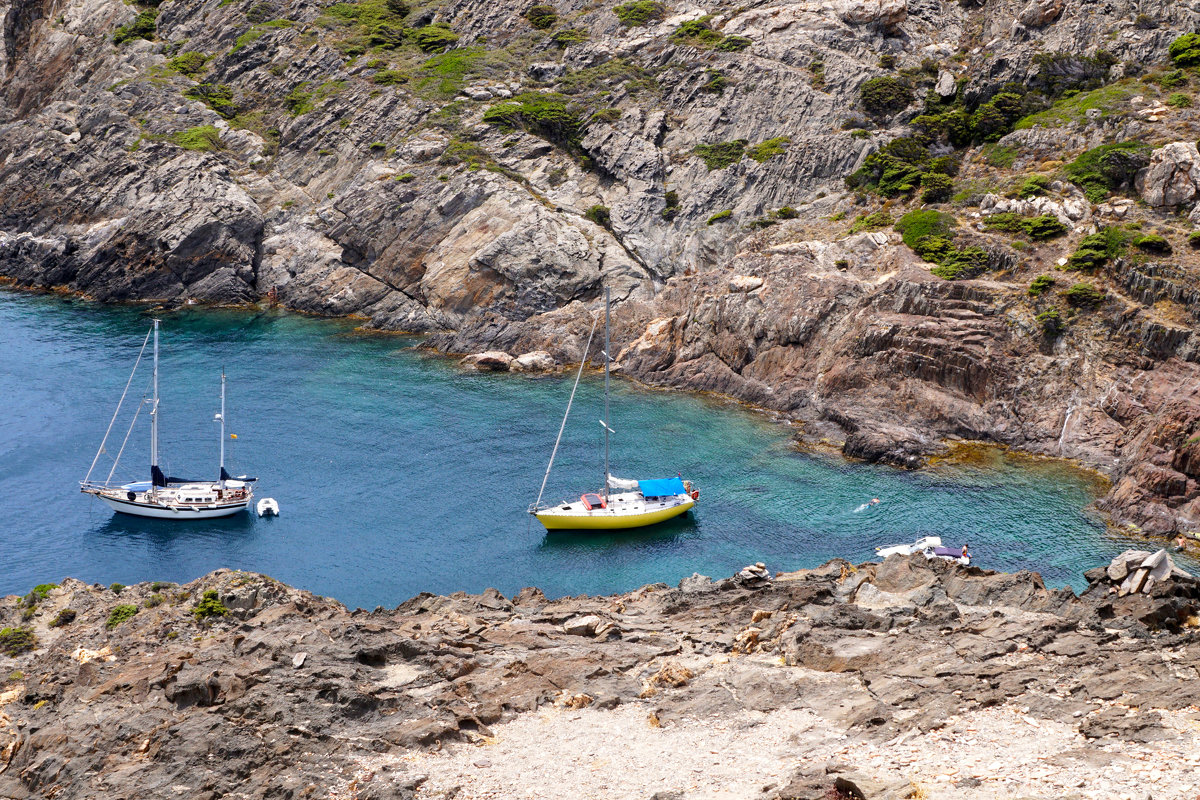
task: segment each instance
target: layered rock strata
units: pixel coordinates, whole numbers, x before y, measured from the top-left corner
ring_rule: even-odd
[[[510,741],[545,712],[576,709],[557,731],[641,718],[662,747],[675,735],[734,724],[794,743],[778,760],[787,776],[743,796],[821,798],[846,783],[872,787],[870,797],[906,797],[921,786],[929,797],[991,797],[1004,785],[1026,796],[1065,797],[1068,781],[1092,774],[1090,797],[1110,797],[1153,780],[1155,796],[1175,796],[1195,769],[1200,583],[1181,575],[1121,597],[1103,567],[1088,574],[1094,585],[1081,596],[1046,589],[1035,573],[1003,574],[928,562],[917,556],[855,566],[840,560],[811,571],[715,581],[700,576],[610,597],[549,599],[530,588],[509,599],[492,589],[481,595],[419,596],[393,610],[348,611],[337,603],[253,574],[220,570],[185,586],[147,583],[115,591],[70,580],[0,604],[7,654],[0,656],[0,795],[13,798],[158,797],[450,797],[457,762],[432,755],[446,746],[475,765],[466,797],[493,796],[491,761],[507,747],[540,747],[536,741]],[[623,763],[594,762],[612,796],[635,796],[641,780],[685,798],[695,777],[627,752]],[[956,740],[973,747],[985,729],[1008,759],[934,767],[912,756]],[[548,786],[532,774],[506,796],[524,796]],[[738,763],[716,755],[714,768],[724,774]],[[1028,754],[1019,739],[1037,735],[1039,750]],[[1016,726],[991,726],[1001,716]]]

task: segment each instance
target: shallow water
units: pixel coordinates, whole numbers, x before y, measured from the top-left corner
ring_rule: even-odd
[[[149,326],[148,311],[0,291],[0,492],[9,507],[0,520],[0,595],[69,576],[96,582],[187,581],[219,566],[257,571],[355,606],[393,605],[421,591],[441,593],[536,585],[551,596],[622,591],[655,581],[675,582],[693,572],[725,577],[750,561],[765,561],[772,570],[811,567],[837,556],[866,561],[876,547],[936,532],[950,545],[968,541],[980,567],[1040,570],[1049,585],[1082,587],[1081,573],[1125,547],[1087,507],[1096,492],[1092,477],[1063,465],[991,454],[985,459],[912,473],[797,452],[787,427],[728,402],[613,383],[613,472],[624,477],[665,477],[679,472],[698,483],[702,496],[694,514],[642,532],[613,535],[546,534],[525,512],[537,491],[570,388],[570,375],[547,377],[477,374],[413,349],[414,339],[357,333],[349,323],[284,314],[186,309],[162,314],[161,451],[167,474],[213,479],[217,463],[216,409],[220,368],[228,374],[230,472],[258,475],[258,494],[279,500],[282,516],[178,523],[123,517],[78,492]],[[554,500],[600,485],[600,380],[585,377],[547,493]],[[143,414],[129,440],[117,479],[148,478],[148,428]],[[134,380],[127,411],[149,390],[148,367]],[[116,453],[129,418],[123,415],[107,448]],[[94,477],[103,477],[112,461],[103,455]]]

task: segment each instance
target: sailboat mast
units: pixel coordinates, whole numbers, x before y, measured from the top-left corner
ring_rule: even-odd
[[[159,401],[158,378],[159,352],[159,319],[154,319],[153,324],[153,367],[151,417],[151,460],[152,488],[160,484],[158,478],[160,474],[158,454],[158,419]],[[161,485],[166,485],[164,480]]]
[[[225,465],[224,461],[225,455],[225,391],[226,377],[222,369],[221,378],[220,405],[220,412],[219,416],[220,424],[220,451],[219,478],[223,485],[225,477]]]
[[[604,477],[604,497],[607,504],[609,493],[610,470],[609,463],[609,438],[610,434],[609,417],[610,341],[610,289],[606,286],[605,291],[605,343],[604,350],[605,364],[604,387],[604,428],[605,450]]]

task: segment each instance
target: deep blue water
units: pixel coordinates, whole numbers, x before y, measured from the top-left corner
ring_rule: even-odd
[[[357,606],[394,605],[423,590],[439,593],[495,587],[508,594],[533,584],[551,596],[622,591],[660,580],[673,583],[695,571],[719,577],[757,560],[777,570],[816,566],[834,556],[866,561],[875,547],[937,532],[949,545],[969,541],[980,567],[1040,570],[1049,585],[1084,585],[1080,574],[1125,547],[1086,508],[1094,498],[1094,481],[1066,466],[991,456],[984,465],[942,467],[913,473],[796,452],[788,428],[728,402],[613,383],[613,473],[627,477],[662,477],[681,472],[699,484],[702,498],[694,515],[642,532],[617,535],[549,535],[524,512],[537,491],[570,388],[570,375],[538,377],[473,373],[414,349],[415,339],[357,333],[349,323],[284,314],[187,309],[162,314],[161,451],[169,475],[213,478],[217,462],[216,408],[220,368],[227,372],[231,471],[259,476],[258,495],[278,498],[282,516],[176,523],[117,516],[79,490],[149,326],[148,310],[0,291],[0,498],[0,594],[27,592],[32,585],[71,576],[92,582],[187,581],[218,567],[250,569]],[[600,481],[600,380],[584,378],[547,495],[555,499],[597,488]],[[129,441],[117,478],[148,476],[148,428],[142,415]],[[148,368],[134,380],[128,410],[149,390]],[[128,423],[127,414],[116,425],[107,450],[115,454]],[[95,477],[103,477],[112,461],[102,455]],[[881,504],[856,514],[855,509],[875,496]]]

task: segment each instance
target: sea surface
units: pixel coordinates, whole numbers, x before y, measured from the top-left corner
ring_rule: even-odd
[[[1037,569],[1051,586],[1085,586],[1081,574],[1128,546],[1088,508],[1101,488],[1093,475],[1060,464],[986,452],[968,463],[907,472],[798,451],[790,427],[726,401],[614,382],[611,413],[613,473],[630,479],[682,475],[698,483],[702,497],[692,515],[638,533],[549,535],[525,511],[537,494],[574,377],[477,374],[417,349],[417,339],[355,331],[352,323],[282,313],[188,309],[161,312],[161,460],[168,475],[212,479],[217,475],[219,374],[228,375],[229,472],[258,476],[257,494],[277,498],[282,515],[193,522],[153,521],[116,514],[80,490],[148,331],[152,312],[141,306],[117,307],[0,290],[0,564],[0,595],[70,576],[91,582],[188,581],[218,567],[258,571],[354,607],[392,606],[416,594],[539,586],[549,596],[619,592],[661,580],[673,584],[695,572],[721,578],[756,560],[777,571],[816,566],[835,556],[867,561],[875,548],[936,532],[949,546],[969,542],[977,566],[1006,570]],[[599,488],[602,471],[602,380],[585,375],[546,494],[556,500]],[[145,410],[128,426],[150,384],[149,349],[91,477],[104,480],[129,432],[114,480],[145,479],[149,474],[149,428]]]

